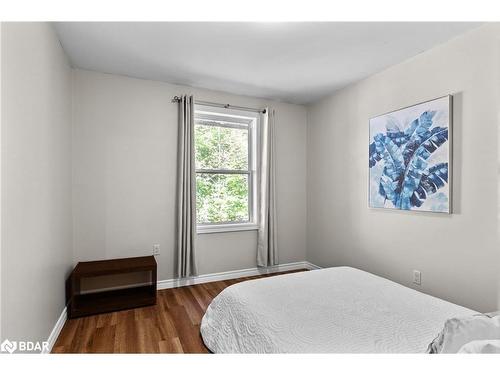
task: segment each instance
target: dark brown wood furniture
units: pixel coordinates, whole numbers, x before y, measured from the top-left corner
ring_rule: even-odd
[[[157,264],[154,256],[139,257],[85,262],[79,262],[70,275],[66,283],[66,298],[68,318],[73,318],[102,313],[139,307],[156,304],[157,286]],[[95,292],[81,294],[81,280],[84,278],[131,273],[136,272],[150,272],[151,276],[149,285],[133,286],[128,287],[125,285],[117,289],[107,291]]]

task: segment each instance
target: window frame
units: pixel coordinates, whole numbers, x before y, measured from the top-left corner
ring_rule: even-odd
[[[259,144],[260,114],[251,112],[215,107],[204,105],[195,105],[194,126],[201,122],[205,122],[204,126],[212,126],[242,129],[248,129],[248,166],[246,170],[216,169],[195,169],[196,175],[203,173],[209,173],[222,175],[229,174],[248,175],[248,221],[236,222],[206,223],[197,223],[197,234],[256,230],[258,229],[257,199],[258,155]],[[214,125],[209,125],[211,121]]]

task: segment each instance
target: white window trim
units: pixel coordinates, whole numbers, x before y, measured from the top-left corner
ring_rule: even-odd
[[[251,231],[258,230],[259,226],[254,223],[250,223],[244,222],[246,223],[222,224],[197,224],[197,234],[201,234],[217,233],[226,232]]]
[[[249,187],[250,191],[249,198],[249,211],[250,221],[238,223],[233,222],[227,223],[209,223],[197,224],[197,234],[203,234],[242,231],[253,231],[259,229],[257,200],[258,192],[258,167],[259,163],[258,156],[260,133],[260,126],[261,116],[254,113],[239,110],[227,109],[223,109],[216,107],[197,105],[195,108],[195,118],[200,118],[208,121],[212,120],[219,121],[223,121],[229,118],[233,119],[238,118],[238,123],[243,123],[247,125],[249,130],[249,174]],[[227,127],[232,127],[232,125],[239,126],[233,121],[228,121]]]

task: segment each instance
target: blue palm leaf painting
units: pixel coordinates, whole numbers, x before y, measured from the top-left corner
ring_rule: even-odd
[[[449,116],[451,97],[447,96],[371,119],[370,124],[369,164],[370,172],[370,207],[439,212],[449,212],[449,131],[450,127]]]

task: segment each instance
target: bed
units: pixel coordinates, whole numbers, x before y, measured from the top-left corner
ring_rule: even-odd
[[[422,293],[375,275],[350,267],[334,267],[312,271],[293,273],[243,282],[228,287],[216,297],[208,307],[201,324],[201,334],[207,348],[214,353],[424,353],[429,344],[439,333],[448,318],[476,314],[473,310]]]

